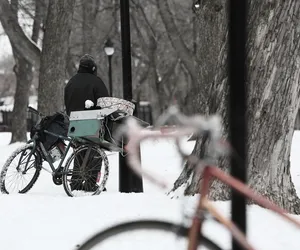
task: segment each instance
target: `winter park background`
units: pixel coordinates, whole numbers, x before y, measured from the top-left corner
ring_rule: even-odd
[[[2,111],[8,112],[13,111],[11,127],[12,132],[0,132],[0,169],[12,152],[26,141],[27,101],[46,115],[63,109],[62,91],[67,80],[76,73],[79,59],[85,53],[93,54],[98,65],[98,74],[108,86],[112,82],[113,96],[122,98],[122,50],[119,0],[0,0],[0,23],[5,29],[0,28],[0,127],[3,120]],[[220,113],[226,119],[227,73],[225,37],[227,32],[226,1],[174,0],[130,0],[131,17],[132,82],[133,98],[151,104],[153,120],[168,106],[175,101],[186,113]],[[276,199],[278,203],[300,214],[300,204],[289,180],[288,162],[290,158],[292,180],[299,198],[300,195],[300,117],[299,113],[300,101],[300,28],[300,1],[292,0],[281,1],[255,0],[250,2],[249,17],[250,22],[248,50],[249,58],[249,134],[251,138],[251,149],[249,155],[252,187]],[[167,190],[161,190],[144,179],[144,193],[120,193],[118,189],[118,154],[108,153],[110,174],[107,185],[108,191],[92,197],[67,197],[62,186],[55,186],[49,173],[43,171],[34,187],[24,195],[0,195],[0,250],[54,250],[70,250],[95,233],[117,223],[139,219],[158,219],[181,223],[183,212],[190,215],[199,195],[183,197],[183,188],[166,196]],[[300,250],[300,230],[267,210],[252,204],[248,209],[248,238],[258,250]],[[181,171],[180,160],[170,139],[142,143],[142,166],[163,178],[172,186]],[[213,221],[207,221],[204,227],[205,235],[225,249],[231,249],[231,238],[227,231]],[[158,236],[139,249],[179,249],[176,241],[170,242]],[[230,218],[230,202],[213,202],[219,210]],[[131,249],[132,241],[122,242],[115,240],[110,249]],[[104,48],[110,39],[115,53],[110,59]],[[196,143],[181,139],[187,151],[191,152]],[[148,237],[148,231],[136,237],[135,242]],[[112,79],[108,76],[109,68],[112,68]],[[266,176],[252,173],[261,173],[265,170]],[[263,176],[268,180],[262,180],[257,176]],[[299,220],[300,215],[292,215]]]

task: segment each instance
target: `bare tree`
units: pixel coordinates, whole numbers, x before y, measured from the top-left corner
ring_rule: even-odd
[[[75,3],[75,0],[67,0],[63,1],[59,0],[49,1],[48,12],[46,22],[46,28],[43,41],[43,45],[41,59],[41,63],[39,79],[38,100],[38,107],[40,111],[45,114],[50,114],[57,111],[63,111],[64,105],[63,100],[63,96],[66,77],[66,60],[68,49],[69,39]]]
[[[249,38],[247,43],[248,51],[248,90],[248,108],[249,148],[248,171],[249,185],[258,192],[266,196],[278,205],[293,213],[300,213],[300,204],[290,174],[290,164],[289,159],[295,120],[300,102],[299,94],[300,86],[299,80],[300,66],[298,62],[300,46],[298,39],[300,31],[297,27],[300,17],[300,3],[291,0],[283,2],[249,1]],[[218,112],[223,115],[226,135],[228,130],[226,99],[228,91],[226,66],[227,60],[227,47],[224,43],[218,61],[218,71],[211,87],[210,102],[210,112]],[[230,190],[219,182],[213,181],[210,195],[211,199],[220,199],[225,200],[230,199]],[[214,8],[215,13],[211,12],[216,20],[222,20],[222,9]],[[194,178],[189,194],[197,192],[198,182]],[[221,25],[226,28],[223,21],[221,23],[216,21],[206,28],[214,29],[214,25]],[[199,141],[194,149],[199,153]],[[226,34],[225,28],[222,35]],[[191,166],[186,166],[187,171]]]
[[[197,79],[196,63],[195,58],[191,53],[191,52],[187,47],[180,34],[175,23],[174,18],[169,6],[168,1],[160,0],[156,0],[158,7],[160,15],[167,31],[167,33],[170,39],[173,46],[189,72],[192,77],[194,83],[195,82],[196,84],[198,77]]]
[[[180,17],[185,15],[185,11],[178,11],[180,15],[176,15],[170,11],[169,5],[167,5],[169,13],[168,18],[171,18],[176,29],[176,33],[170,35],[169,31],[157,16],[160,12],[160,7],[156,1],[146,3],[142,1],[132,0],[132,7],[131,18],[133,26],[133,54],[134,60],[141,62],[136,69],[136,79],[143,79],[142,84],[137,84],[142,96],[146,97],[151,103],[153,112],[152,113],[155,120],[167,106],[176,100],[179,105],[186,104],[186,98],[189,92],[191,77],[184,64],[177,52],[177,48],[172,41],[178,39],[186,46],[182,39],[183,35],[192,36],[192,24],[185,19]],[[178,27],[186,32],[179,32]],[[147,72],[147,78],[142,77]],[[174,40],[172,36],[177,36]],[[181,10],[185,8],[177,8]],[[180,1],[179,5],[183,4]],[[138,72],[144,72],[141,74]]]

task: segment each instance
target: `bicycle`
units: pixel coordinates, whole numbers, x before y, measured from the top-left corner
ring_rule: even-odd
[[[41,128],[41,123],[46,117],[31,107],[28,107],[29,111],[38,115],[38,120],[31,135],[31,139],[23,146],[15,150],[7,160],[2,169],[0,176],[0,189],[2,193],[9,194],[14,192],[23,194],[29,191],[36,182],[42,169],[51,174],[54,184],[59,185],[63,185],[65,191],[68,196],[91,195],[98,195],[104,190],[109,174],[109,164],[108,159],[104,151],[97,142],[92,141],[87,138],[74,136],[68,137],[51,132],[46,129]],[[58,143],[54,144],[49,150],[45,148],[42,137],[44,135],[49,135],[58,139]],[[18,177],[9,186],[9,178],[13,174],[9,174],[10,170],[15,171]],[[89,181],[91,177],[95,175],[97,171],[97,184],[96,188]],[[73,185],[72,184],[80,181],[86,184],[82,189]],[[43,162],[47,162],[51,169],[50,171],[43,166]],[[82,163],[76,170],[71,168],[76,164],[78,165],[80,159]],[[67,158],[70,148],[74,148],[72,154]],[[24,183],[25,175],[29,176],[29,181]],[[61,146],[64,141],[68,142],[65,148]],[[13,184],[17,189],[8,190]],[[53,164],[59,160],[57,168]],[[18,179],[22,183],[17,184]],[[66,165],[63,165],[66,158]],[[14,160],[17,160],[15,167]],[[104,163],[104,171],[102,166]]]
[[[214,116],[206,117],[198,115],[193,117],[182,115],[176,107],[170,107],[166,113],[159,118],[156,128],[161,125],[172,119],[179,124],[176,130],[172,129],[168,132],[161,133],[159,130],[142,129],[134,120],[128,120],[126,127],[120,133],[126,132],[129,141],[126,148],[128,155],[129,166],[139,175],[144,177],[163,188],[167,187],[165,182],[142,169],[140,160],[138,156],[138,150],[140,142],[145,139],[162,138],[174,138],[179,153],[183,159],[191,162],[195,166],[197,171],[202,174],[202,181],[200,185],[200,198],[192,219],[191,226],[187,227],[183,224],[177,224],[156,220],[140,220],[119,224],[109,228],[96,234],[82,243],[77,250],[87,250],[98,247],[104,250],[103,246],[111,237],[113,241],[117,236],[127,232],[145,230],[148,232],[152,231],[167,232],[181,238],[185,239],[187,242],[183,249],[194,250],[199,249],[204,247],[211,250],[222,250],[219,246],[202,234],[202,226],[205,221],[210,215],[230,232],[243,249],[252,250],[256,249],[248,242],[245,236],[231,220],[227,219],[215,209],[213,205],[209,202],[208,197],[210,182],[213,178],[220,180],[261,206],[271,210],[300,229],[300,222],[287,215],[287,211],[278,207],[262,196],[255,193],[248,187],[240,181],[225,173],[220,169],[214,166],[215,161],[219,157],[228,155],[231,151],[228,143],[222,140],[221,121],[218,116]],[[203,136],[202,146],[208,150],[202,154],[200,159],[194,155],[188,155],[181,149],[179,139],[183,136],[189,136],[192,134]]]

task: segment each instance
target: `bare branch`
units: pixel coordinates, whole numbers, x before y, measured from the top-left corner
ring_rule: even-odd
[[[26,35],[23,31],[18,22],[15,18],[11,7],[8,0],[1,0],[0,5],[0,20],[5,31],[10,40],[11,43],[15,48],[26,60],[32,64],[37,68],[39,68],[40,60],[40,50],[36,44],[26,36]]]
[[[193,55],[189,50],[182,39],[182,38],[179,33],[176,25],[174,21],[173,15],[170,10],[168,3],[166,0],[156,0],[159,10],[160,15],[167,31],[168,35],[175,50],[176,50],[179,57],[182,61],[189,72],[190,73],[194,83],[198,82],[197,81],[196,62]]]
[[[141,15],[146,23],[146,25],[153,37],[154,38],[156,39],[156,35],[154,30],[151,24],[150,23],[149,19],[147,17],[145,11],[144,13],[144,8],[142,8],[141,4],[136,2],[132,1],[134,4],[136,10],[139,15]]]
[[[39,35],[41,29],[41,25],[43,20],[44,15],[45,15],[44,11],[44,7],[42,6],[42,2],[37,0],[35,2],[35,9],[34,20],[32,30],[32,40],[37,43]]]

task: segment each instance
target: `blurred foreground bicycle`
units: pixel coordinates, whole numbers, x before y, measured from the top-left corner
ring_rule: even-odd
[[[114,243],[118,242],[118,248],[123,248],[123,244],[126,240],[122,241],[117,238],[121,235],[136,232],[145,232],[141,236],[147,240],[147,244],[144,243],[136,248],[129,249],[184,249],[192,250],[201,249],[220,250],[221,248],[211,240],[205,237],[202,233],[202,226],[207,218],[212,217],[218,222],[227,228],[240,245],[242,249],[253,250],[255,249],[248,241],[245,236],[231,220],[224,217],[213,205],[208,199],[210,184],[213,179],[217,179],[226,184],[254,202],[278,214],[283,218],[292,223],[300,229],[300,222],[288,215],[286,211],[278,207],[262,196],[257,194],[241,182],[213,165],[219,157],[228,155],[231,151],[228,143],[222,140],[222,132],[221,119],[217,116],[204,117],[199,115],[190,117],[181,114],[176,107],[170,107],[165,114],[160,117],[157,124],[160,126],[171,120],[179,125],[175,130],[173,129],[169,132],[162,133],[158,130],[151,130],[142,128],[133,120],[129,119],[123,131],[126,132],[129,141],[126,147],[130,167],[138,174],[144,177],[163,188],[167,186],[164,181],[150,173],[142,169],[141,163],[138,153],[139,146],[142,140],[158,138],[174,138],[178,151],[182,158],[191,163],[195,166],[197,173],[202,175],[199,193],[201,194],[199,201],[193,216],[191,225],[187,227],[183,224],[174,224],[167,222],[155,220],[145,220],[129,222],[116,225],[96,234],[81,245],[78,250],[99,249],[103,250],[108,249],[114,249],[113,245],[108,244],[110,239]],[[202,145],[205,149],[200,158],[194,155],[189,155],[185,153],[180,146],[180,137],[192,135],[203,136]],[[175,248],[169,248],[172,241],[160,248],[167,236],[174,236]],[[159,233],[153,238],[148,236],[151,230]],[[135,236],[131,243],[132,244],[140,241],[142,238]],[[160,235],[165,235],[159,241],[157,237]]]

